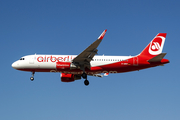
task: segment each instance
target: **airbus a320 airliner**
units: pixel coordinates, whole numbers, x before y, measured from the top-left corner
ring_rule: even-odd
[[[135,71],[152,67],[161,66],[162,66],[167,63],[169,63],[169,59],[164,59],[164,56],[167,54],[162,52],[166,36],[166,33],[161,33],[157,34],[153,40],[149,43],[141,53],[135,56],[103,56],[105,55],[100,56],[96,55],[98,50],[97,49],[97,48],[101,42],[104,37],[107,30],[104,30],[102,34],[98,37],[98,39],[94,42],[82,52],[78,55],[36,55],[38,54],[32,55],[28,55],[21,58],[13,63],[12,66],[15,69],[23,71],[27,71],[32,72],[32,77],[30,77],[30,80],[33,81],[35,72],[60,72],[61,80],[63,82],[72,82],[76,80],[78,80],[82,78],[85,79],[84,83],[86,86],[89,85],[89,81],[87,79],[87,75],[99,77],[108,76],[110,72],[111,73],[121,73],[126,72]]]

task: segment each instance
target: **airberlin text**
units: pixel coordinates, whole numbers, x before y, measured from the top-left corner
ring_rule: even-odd
[[[49,56],[41,56],[37,57],[37,61],[40,62],[61,62],[70,61],[75,58],[73,56],[61,57],[51,56],[53,55]]]

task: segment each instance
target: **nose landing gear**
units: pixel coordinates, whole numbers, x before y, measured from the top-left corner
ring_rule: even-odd
[[[33,81],[34,80],[34,76],[35,72],[32,72],[32,77],[30,77],[30,80]]]

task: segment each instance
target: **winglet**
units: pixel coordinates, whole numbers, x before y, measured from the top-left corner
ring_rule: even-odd
[[[101,40],[104,38],[104,37],[106,33],[107,29],[105,30],[104,30],[102,34],[97,38]]]

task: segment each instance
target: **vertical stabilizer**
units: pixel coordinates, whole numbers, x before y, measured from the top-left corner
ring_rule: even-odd
[[[160,33],[155,36],[155,37],[146,47],[140,54],[140,56],[153,57],[154,57],[162,53],[163,48],[166,36],[166,33]]]

